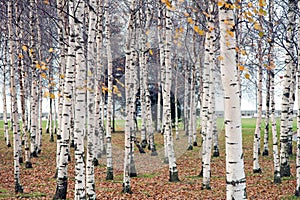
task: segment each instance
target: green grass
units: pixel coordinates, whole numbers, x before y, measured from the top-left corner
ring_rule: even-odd
[[[48,195],[44,193],[34,192],[33,193],[25,194],[27,193],[18,194],[17,197],[20,198],[32,198],[45,197]]]
[[[141,178],[153,178],[161,174],[159,173],[146,173],[144,174],[138,174],[138,176],[136,177]]]

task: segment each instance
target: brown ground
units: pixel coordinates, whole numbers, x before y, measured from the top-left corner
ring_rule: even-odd
[[[225,199],[225,188],[226,190],[225,177],[224,137],[221,133],[220,148],[220,157],[212,159],[212,175],[211,184],[212,190],[201,190],[202,178],[197,176],[200,171],[201,161],[199,158],[199,153],[200,147],[196,147],[191,151],[186,151],[187,138],[182,135],[180,140],[176,142],[176,151],[180,182],[172,183],[168,182],[168,166],[162,163],[163,153],[162,145],[158,144],[159,156],[156,158],[146,155],[135,154],[138,177],[131,180],[133,194],[124,194],[121,192],[122,188],[122,174],[123,152],[121,151],[123,142],[123,134],[117,133],[113,135],[114,151],[114,181],[105,181],[106,172],[105,165],[105,159],[100,160],[100,165],[95,170],[97,199],[193,199]],[[24,164],[21,167],[21,183],[24,189],[24,194],[14,194],[13,164],[13,159],[12,148],[7,148],[3,139],[3,134],[1,134],[0,149],[0,199],[14,199],[18,198],[31,199],[51,199],[55,193],[56,181],[53,177],[55,172],[55,154],[56,144],[48,142],[50,136],[44,134],[43,151],[39,158],[32,158],[33,169],[25,169]],[[248,199],[292,199],[295,189],[295,167],[294,156],[291,160],[292,177],[284,178],[281,184],[277,185],[273,184],[273,165],[272,156],[264,157],[260,157],[260,164],[263,172],[260,174],[252,174],[252,135],[246,135],[244,139],[245,167],[247,179],[247,191]],[[69,166],[69,173],[68,198],[73,199],[74,183],[74,160],[73,158]],[[157,143],[162,143],[161,134],[156,134]],[[72,150],[72,158],[74,155]]]

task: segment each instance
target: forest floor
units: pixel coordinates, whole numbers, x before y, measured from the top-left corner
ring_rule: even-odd
[[[201,190],[202,179],[199,175],[201,163],[200,154],[201,146],[194,147],[193,150],[187,151],[187,137],[180,131],[180,139],[175,141],[175,150],[180,182],[172,183],[168,181],[169,174],[167,165],[163,163],[163,138],[160,133],[155,135],[156,142],[159,155],[156,157],[151,157],[148,152],[144,154],[135,153],[136,165],[138,176],[131,179],[131,187],[133,194],[122,194],[123,162],[123,142],[124,134],[121,132],[113,133],[114,180],[110,181],[105,180],[106,175],[105,158],[100,159],[100,165],[95,168],[95,177],[96,181],[95,186],[97,199],[182,199],[226,199],[225,166],[225,152],[224,131],[220,131],[220,157],[212,157],[211,182],[211,190]],[[14,194],[14,187],[13,164],[13,147],[7,148],[4,141],[3,132],[0,128],[0,199],[52,199],[55,192],[56,184],[56,180],[54,177],[56,166],[56,143],[49,142],[49,134],[43,134],[43,148],[41,153],[38,158],[32,158],[33,169],[28,169],[22,164],[20,170],[21,183],[24,190],[24,194]],[[248,199],[296,199],[294,196],[296,180],[295,175],[295,156],[291,156],[290,162],[292,177],[283,178],[281,184],[273,184],[273,165],[272,150],[269,156],[260,156],[260,165],[263,173],[253,175],[252,170],[253,128],[243,128],[243,144],[247,190]],[[74,198],[74,150],[71,148],[71,161],[69,164],[68,192],[67,196],[69,200]],[[199,143],[201,143],[199,133],[198,135]]]

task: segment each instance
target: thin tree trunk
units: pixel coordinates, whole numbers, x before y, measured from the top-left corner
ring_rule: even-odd
[[[164,53],[165,59],[165,79],[166,81],[164,87],[164,97],[163,102],[164,100],[165,114],[164,118],[165,130],[164,130],[167,140],[168,158],[169,164],[169,181],[171,182],[175,182],[179,181],[178,173],[175,155],[174,150],[173,136],[172,132],[171,117],[171,95],[172,73],[171,56],[171,52],[172,30],[172,23],[169,8],[166,8],[165,21],[166,19],[166,29],[165,31],[166,33]]]
[[[259,159],[260,139],[261,130],[262,114],[262,79],[263,77],[262,66],[261,45],[259,41],[258,49],[259,55],[258,55],[260,59],[259,61],[257,81],[258,81],[257,86],[257,96],[258,100],[257,104],[258,108],[257,113],[256,126],[254,135],[253,152],[253,173],[260,173],[262,172],[259,164]]]
[[[74,37],[70,35],[69,38],[70,45],[68,49],[68,55],[66,64],[66,68],[63,86],[63,91],[61,99],[62,99],[62,109],[61,114],[62,116],[59,128],[61,138],[59,144],[59,160],[57,168],[58,169],[57,178],[57,185],[55,194],[54,199],[65,199],[67,195],[68,187],[68,160],[70,149],[69,150],[70,136],[69,132],[70,130],[70,118],[72,113],[71,110],[74,95],[73,94],[73,90],[74,72],[75,68],[74,63],[74,49],[75,49],[73,41]],[[70,29],[73,30],[74,21],[73,21],[72,17],[69,17],[70,21]],[[70,8],[69,10],[71,14],[73,11],[73,6],[71,1],[69,3]],[[78,91],[84,90],[85,93],[84,85],[83,84],[79,86]],[[76,75],[78,74],[82,74],[83,72],[78,70]],[[85,106],[76,108],[79,110]],[[84,121],[84,118],[79,119]],[[80,7],[78,4],[78,10]],[[79,146],[80,144],[75,143]],[[80,34],[77,36],[80,37]]]
[[[37,157],[37,136],[38,116],[38,107],[37,84],[38,86],[37,79],[37,69],[39,64],[38,63],[36,59],[36,50],[35,33],[35,29],[34,16],[33,14],[35,10],[35,4],[34,0],[30,0],[30,10],[29,14],[30,22],[30,45],[31,53],[30,51],[31,59],[31,65],[32,77],[31,98],[31,115],[30,144],[30,153],[31,157]]]
[[[298,100],[298,106],[297,125],[297,141],[296,160],[296,183],[295,196],[299,197],[300,195],[300,99],[299,97]],[[300,96],[300,64],[298,61],[297,72],[297,91],[298,97]],[[298,54],[297,56],[299,60],[300,54],[300,38],[298,35]],[[298,17],[298,34],[299,36],[300,28],[300,20]],[[298,0],[298,10],[300,7],[300,3]]]
[[[95,121],[95,109],[94,111],[95,105],[95,66],[96,62],[95,58],[96,56],[95,51],[96,53],[96,22],[97,18],[96,14],[97,6],[97,0],[91,0],[89,3],[89,19],[88,42],[88,57],[87,90],[87,101],[88,115],[88,119],[87,126],[88,124],[87,135],[87,144],[86,177],[86,192],[89,199],[96,199],[95,186],[94,188],[95,183],[94,160],[94,155],[95,149],[94,143]]]
[[[70,17],[69,15],[70,31],[69,37],[68,60],[68,64],[75,63],[75,85],[73,82],[73,92],[75,92],[74,119],[74,128],[75,158],[75,199],[86,199],[86,194],[85,181],[86,179],[84,155],[85,154],[84,141],[86,126],[86,91],[85,87],[86,73],[85,63],[84,48],[84,42],[83,35],[84,29],[82,24],[84,13],[84,0],[69,0],[69,9]],[[73,20],[75,19],[71,16],[75,16],[78,20]]]
[[[112,101],[113,81],[112,60],[111,44],[110,39],[111,35],[110,28],[110,14],[108,8],[108,4],[109,4],[108,0],[106,0],[105,3],[105,18],[106,42],[107,60],[108,66],[107,70],[108,76],[108,89],[107,106],[106,127],[106,147],[107,153],[106,151],[107,163],[107,171],[106,180],[113,180],[113,169],[112,150],[112,144],[111,133],[112,129],[111,125],[112,115]]]
[[[295,26],[295,16],[296,18],[295,11],[297,6],[296,1],[290,0],[289,3],[288,18],[289,24],[288,22],[287,37],[286,43],[289,51],[286,56],[286,63],[287,63],[285,71],[283,86],[283,90],[281,110],[280,139],[280,173],[282,177],[287,177],[291,175],[290,169],[289,154],[288,150],[289,146],[288,140],[289,130],[290,132],[289,119],[290,109],[291,91],[292,87],[294,87],[292,79],[292,75],[293,67],[295,67],[293,59],[290,55],[294,55],[293,50],[292,38],[293,30]]]
[[[4,134],[7,147],[11,147],[11,143],[9,137],[9,130],[7,116],[7,109],[6,92],[6,66],[7,64],[6,59],[4,56],[3,73],[3,86],[2,90],[3,104],[3,112],[4,128]]]
[[[215,27],[213,8],[214,7],[213,2],[209,2],[208,13],[211,15],[208,18],[208,27],[209,31],[206,34],[206,46],[205,52],[209,51],[208,54],[205,58],[205,64],[208,64],[207,69],[208,87],[207,90],[208,94],[207,95],[207,109],[205,119],[206,123],[205,128],[203,136],[203,147],[206,149],[203,149],[202,165],[203,169],[203,178],[202,189],[211,189],[210,185],[211,173],[211,156],[212,142],[213,132],[214,126],[213,128],[215,117],[214,118],[215,110],[215,86],[215,65],[214,52],[216,48],[214,42],[216,38],[215,33]],[[203,75],[206,76],[206,74]]]
[[[226,1],[226,7],[224,2],[219,8],[220,37],[221,55],[221,75],[224,92],[224,105],[225,103],[224,112],[225,131],[226,165],[226,199],[247,199],[246,192],[246,180],[244,168],[244,164],[242,144],[241,116],[240,99],[240,88],[237,76],[237,70],[235,58],[235,38],[228,34],[228,31],[234,30],[231,24],[234,24],[233,11],[233,5],[231,1]],[[234,35],[234,32],[230,33]]]
[[[20,181],[20,168],[19,157],[23,155],[19,155],[19,143],[21,143],[20,138],[19,118],[17,102],[17,95],[15,81],[15,60],[14,56],[16,56],[13,54],[15,47],[14,43],[13,22],[13,8],[17,5],[13,5],[11,1],[9,1],[7,6],[8,10],[8,24],[9,44],[8,51],[9,59],[10,71],[11,77],[10,75],[11,91],[12,111],[13,111],[10,116],[14,118],[13,133],[13,143],[14,147],[13,151],[14,157],[14,170],[15,192],[18,193],[23,193],[23,189],[21,184]]]
[[[131,140],[131,133],[133,130],[131,119],[132,115],[132,111],[131,106],[133,99],[132,95],[130,94],[132,91],[133,87],[131,73],[134,70],[131,70],[132,56],[131,45],[132,35],[135,28],[134,25],[136,19],[136,15],[134,11],[136,5],[136,1],[132,0],[130,6],[130,11],[131,9],[127,30],[126,40],[125,47],[125,54],[126,58],[125,63],[125,89],[126,105],[125,134],[125,152],[124,159],[123,182],[123,188],[122,192],[125,193],[132,193],[131,187],[130,172],[131,174],[130,167],[130,160]]]

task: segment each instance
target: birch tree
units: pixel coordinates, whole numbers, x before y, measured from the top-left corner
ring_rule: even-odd
[[[290,176],[291,174],[290,170],[289,153],[288,148],[289,150],[289,132],[293,130],[291,130],[289,124],[289,120],[290,108],[291,104],[290,103],[292,94],[291,93],[292,88],[294,87],[293,82],[293,69],[295,66],[292,55],[293,55],[293,45],[292,41],[293,35],[293,27],[295,27],[295,16],[296,18],[295,11],[297,7],[296,1],[290,0],[289,3],[288,17],[288,21],[287,38],[286,43],[288,50],[286,57],[286,65],[284,77],[283,87],[282,102],[281,106],[280,133],[280,173],[282,177]]]
[[[224,106],[225,139],[226,161],[226,199],[247,199],[246,190],[246,181],[244,169],[244,163],[242,145],[241,116],[240,99],[240,89],[237,77],[237,70],[235,58],[235,41],[233,29],[234,24],[234,20],[233,16],[234,12],[234,7],[232,1],[223,1],[218,3],[219,7],[220,38],[221,56],[221,76],[224,92]]]
[[[69,136],[71,109],[73,101],[73,92],[72,90],[74,78],[74,71],[75,67],[73,62],[74,46],[68,48],[69,56],[66,65],[66,74],[64,79],[65,81],[63,90],[63,95],[62,99],[63,103],[62,108],[62,116],[61,123],[59,129],[61,138],[59,144],[59,160],[57,168],[58,169],[57,178],[57,185],[55,194],[54,199],[65,199],[67,194],[68,178],[68,166],[69,146],[69,142],[70,136]],[[70,12],[74,11],[73,10],[72,3],[70,0]],[[76,71],[78,74],[83,72],[79,71]],[[72,20],[70,26],[73,26]],[[72,42],[70,35],[70,42]],[[76,108],[79,109],[81,108]]]
[[[173,138],[171,120],[171,106],[170,101],[171,97],[172,71],[171,56],[171,52],[172,30],[172,23],[170,9],[171,9],[170,5],[166,5],[165,24],[166,22],[165,34],[166,38],[165,39],[164,56],[165,60],[165,81],[163,93],[163,104],[165,112],[164,113],[165,116],[163,116],[164,120],[164,134],[166,135],[166,139],[167,143],[164,145],[167,145],[168,156],[169,168],[169,181],[171,182],[175,182],[179,181],[176,160],[175,156]]]
[[[300,195],[300,99],[299,97],[297,102],[298,106],[297,123],[297,142],[296,159],[296,183],[295,196],[299,197]],[[297,90],[298,98],[300,94],[300,64],[298,61],[297,72]],[[300,20],[298,17],[298,42],[298,60],[300,56],[300,39],[299,35],[300,31]],[[298,11],[300,7],[300,2],[298,0]]]
[[[261,169],[259,163],[260,140],[261,129],[262,117],[262,80],[263,76],[262,65],[262,39],[259,40],[258,49],[258,55],[259,61],[257,75],[257,96],[258,100],[257,104],[258,104],[257,111],[256,126],[254,135],[253,152],[253,172],[256,173],[261,173]]]
[[[136,2],[137,1],[133,0],[130,3],[130,16],[127,28],[126,42],[125,47],[125,85],[126,105],[125,134],[125,152],[124,159],[123,182],[123,188],[122,192],[125,193],[132,193],[131,187],[130,172],[130,159],[131,137],[131,132],[133,131],[132,122],[131,115],[132,117],[132,111],[131,106],[133,102],[133,97],[131,93],[133,89],[132,76],[131,72],[134,70],[131,70],[132,66],[131,64],[132,60],[132,35],[135,28],[134,24],[136,19],[136,15],[134,11],[134,10],[136,6]]]
[[[11,145],[9,135],[9,130],[7,116],[7,112],[6,89],[6,78],[7,69],[6,71],[7,60],[5,55],[3,61],[4,61],[3,66],[3,86],[2,90],[3,106],[3,112],[4,130],[4,134],[7,147],[11,147]]]
[[[209,1],[208,8],[208,12],[210,16],[207,18],[208,22],[207,26],[208,30],[206,34],[205,49],[205,63],[206,67],[205,71],[204,76],[207,76],[207,105],[207,109],[205,117],[205,122],[208,124],[205,124],[205,129],[203,135],[202,163],[203,171],[203,178],[202,189],[211,189],[210,185],[211,167],[211,152],[212,148],[213,126],[214,125],[213,120],[215,120],[214,113],[214,108],[215,94],[214,87],[215,89],[214,79],[215,75],[214,70],[215,72],[215,66],[214,51],[216,46],[214,42],[216,37],[215,29],[214,25],[215,25],[214,19],[215,13],[213,13],[214,9],[214,3]]]
[[[32,78],[31,97],[31,118],[30,139],[30,153],[31,157],[37,157],[37,140],[38,115],[37,110],[38,112],[37,89],[37,68],[38,62],[36,56],[36,52],[35,31],[35,23],[34,16],[35,4],[34,0],[30,0],[30,8],[29,15],[30,21],[29,19],[30,27],[30,47],[31,67]]]
[[[278,137],[277,132],[275,110],[275,96],[274,91],[275,87],[274,80],[275,72],[274,70],[276,66],[275,67],[274,58],[274,44],[273,40],[274,36],[273,30],[274,26],[274,0],[270,0],[269,3],[269,19],[270,23],[269,28],[269,38],[273,42],[270,42],[268,57],[269,68],[268,70],[270,86],[270,118],[271,122],[272,142],[273,159],[274,167],[274,183],[281,183],[280,166],[279,154],[278,147]]]
[[[95,87],[96,91],[95,98],[95,148],[95,154],[94,165],[98,164],[97,163],[96,159],[100,158],[103,153],[104,155],[104,131],[102,123],[104,117],[100,111],[100,108],[104,105],[102,92],[102,88],[101,81],[103,81],[103,75],[101,58],[102,57],[98,56],[96,58],[96,70]],[[103,46],[102,47],[103,35],[102,37],[103,29],[103,10],[102,12],[103,1],[98,1],[97,10],[98,14],[97,15],[97,27],[96,44],[97,48],[96,51],[97,55],[99,55],[101,55]]]
[[[87,135],[87,150],[86,173],[86,191],[88,199],[96,199],[95,189],[94,184],[95,186],[94,164],[93,162],[95,157],[94,155],[95,149],[94,143],[95,137],[94,139],[95,125],[95,109],[94,111],[95,105],[95,67],[96,37],[96,22],[97,18],[96,14],[97,8],[97,0],[91,0],[89,6],[89,18],[88,41],[88,66],[87,71],[87,94],[88,106],[87,104],[88,112],[88,121],[87,126],[88,124]]]
[[[20,134],[19,121],[18,107],[17,104],[17,96],[15,80],[15,56],[13,52],[14,52],[15,46],[14,42],[13,21],[13,8],[17,6],[15,4],[14,6],[10,0],[7,5],[8,21],[8,29],[9,41],[8,52],[9,58],[10,74],[11,96],[12,106],[12,110],[13,112],[11,113],[14,121],[13,128],[13,141],[14,166],[14,170],[15,192],[18,193],[23,193],[23,188],[20,182],[20,168],[19,157],[23,156],[19,154]]]
[[[85,189],[86,181],[85,165],[84,156],[85,151],[84,148],[84,139],[86,127],[86,122],[85,124],[86,117],[85,108],[86,104],[85,99],[86,101],[85,79],[86,69],[85,65],[84,48],[84,41],[83,36],[84,30],[83,26],[84,14],[84,1],[80,0],[73,0],[69,2],[69,21],[71,29],[69,38],[70,44],[68,50],[68,56],[69,63],[75,63],[75,82],[74,86],[75,96],[75,102],[74,109],[75,107],[74,126],[75,160],[75,199],[82,199],[86,198],[86,187]],[[73,16],[75,16],[77,20],[74,20]],[[75,62],[70,59],[75,59]],[[75,55],[75,58],[71,58]]]
[[[105,26],[106,46],[107,59],[108,67],[107,65],[108,81],[107,79],[108,85],[107,105],[106,124],[106,146],[107,166],[107,173],[106,180],[113,180],[113,171],[112,150],[112,144],[111,133],[112,129],[111,125],[112,115],[112,97],[113,85],[112,56],[110,39],[111,35],[110,28],[110,19],[109,6],[109,2],[106,0],[105,3]]]

